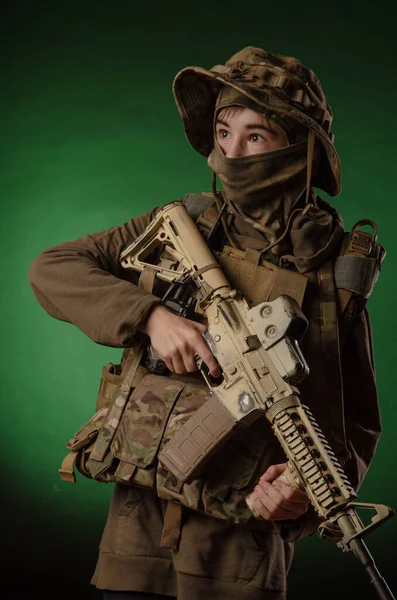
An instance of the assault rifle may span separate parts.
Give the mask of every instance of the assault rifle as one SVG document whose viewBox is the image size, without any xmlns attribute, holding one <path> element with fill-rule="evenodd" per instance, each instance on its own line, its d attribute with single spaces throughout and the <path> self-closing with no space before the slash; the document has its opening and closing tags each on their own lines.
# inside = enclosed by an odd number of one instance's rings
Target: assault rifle
<svg viewBox="0 0 397 600">
<path fill-rule="evenodd" d="M 308 373 L 308 367 L 298 345 L 307 328 L 307 321 L 295 300 L 286 296 L 251 307 L 239 291 L 232 289 L 197 227 L 182 203 L 176 202 L 164 207 L 140 237 L 120 255 L 120 260 L 123 267 L 141 272 L 145 269 L 152 269 L 158 279 L 166 282 L 182 296 L 181 290 L 195 291 L 196 309 L 208 321 L 208 328 L 203 337 L 220 365 L 222 373 L 216 380 L 211 376 L 205 364 L 198 360 L 198 365 L 211 393 L 211 397 L 177 432 L 159 453 L 159 460 L 182 482 L 188 481 L 199 472 L 206 460 L 232 433 L 237 426 L 248 426 L 265 413 L 288 459 L 287 471 L 281 475 L 305 491 L 323 524 L 319 527 L 320 535 L 326 531 L 325 521 L 337 526 L 344 536 L 338 544 L 344 551 L 352 551 L 366 570 L 381 600 L 395 600 L 386 582 L 379 573 L 372 557 L 362 538 L 393 515 L 393 510 L 385 505 L 356 502 L 356 494 L 309 408 L 300 402 L 297 385 Z M 357 509 L 367 509 L 375 512 L 370 524 L 365 526 L 358 515 Z M 151 258 L 156 255 L 160 245 L 167 260 L 151 265 Z M 256 516 L 251 494 L 247 499 L 247 504 Z"/>
</svg>

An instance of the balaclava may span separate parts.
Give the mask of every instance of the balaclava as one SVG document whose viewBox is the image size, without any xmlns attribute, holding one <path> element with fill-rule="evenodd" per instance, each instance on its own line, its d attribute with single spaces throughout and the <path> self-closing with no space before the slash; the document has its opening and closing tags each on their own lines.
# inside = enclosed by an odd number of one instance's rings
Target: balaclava
<svg viewBox="0 0 397 600">
<path fill-rule="evenodd" d="M 250 109 L 272 120 L 284 130 L 287 136 L 289 145 L 273 151 L 235 158 L 227 158 L 215 138 L 213 149 L 208 158 L 208 164 L 221 181 L 229 212 L 251 224 L 264 237 L 264 246 L 271 245 L 282 234 L 287 225 L 288 218 L 297 202 L 301 198 L 306 187 L 307 157 L 307 138 L 308 130 L 291 119 L 283 118 L 257 104 L 235 89 L 226 86 L 221 89 L 217 99 L 214 115 L 214 133 L 217 118 L 222 109 L 233 106 L 238 106 Z M 272 249 L 273 261 L 282 252 L 286 252 L 286 245 L 277 245 Z"/>
</svg>

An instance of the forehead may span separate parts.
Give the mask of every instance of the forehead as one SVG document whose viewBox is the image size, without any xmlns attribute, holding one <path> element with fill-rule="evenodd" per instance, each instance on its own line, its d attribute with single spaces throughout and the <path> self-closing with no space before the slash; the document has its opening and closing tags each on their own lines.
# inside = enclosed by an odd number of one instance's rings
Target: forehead
<svg viewBox="0 0 397 600">
<path fill-rule="evenodd" d="M 221 121 L 231 126 L 237 124 L 243 126 L 256 124 L 271 127 L 268 119 L 262 115 L 242 106 L 233 105 L 222 108 L 219 110 L 216 118 L 216 122 Z"/>
</svg>

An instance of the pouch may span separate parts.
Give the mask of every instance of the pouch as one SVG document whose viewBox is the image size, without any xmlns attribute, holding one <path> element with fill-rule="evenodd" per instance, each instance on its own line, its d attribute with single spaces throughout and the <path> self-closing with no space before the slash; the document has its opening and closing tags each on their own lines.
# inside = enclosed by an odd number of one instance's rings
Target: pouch
<svg viewBox="0 0 397 600">
<path fill-rule="evenodd" d="M 175 433 L 209 398 L 208 384 L 193 376 L 165 376 L 146 374 L 141 378 L 130 394 L 114 433 L 109 418 L 112 406 L 107 397 L 108 407 L 102 406 L 88 422 L 77 432 L 67 445 L 74 457 L 72 467 L 66 463 L 60 470 L 62 479 L 76 482 L 73 466 L 84 476 L 104 483 L 115 482 L 153 489 L 163 500 L 173 500 L 190 508 L 220 519 L 238 523 L 246 523 L 252 516 L 245 502 L 245 497 L 258 477 L 263 466 L 263 453 L 269 456 L 266 438 L 272 441 L 274 436 L 265 418 L 250 428 L 250 437 L 242 428 L 209 461 L 208 473 L 194 479 L 189 483 L 182 484 L 157 459 L 159 452 Z M 99 434 L 103 437 L 112 436 L 107 451 L 99 461 L 93 459 L 93 452 Z M 107 366 L 103 372 L 104 377 L 113 382 L 116 374 Z M 100 385 L 102 400 L 104 391 L 111 388 L 105 385 Z"/>
<path fill-rule="evenodd" d="M 59 470 L 62 480 L 76 482 L 75 468 L 84 476 L 102 482 L 118 482 L 153 488 L 156 487 L 157 456 L 161 448 L 190 417 L 208 398 L 208 389 L 205 383 L 189 376 L 181 378 L 148 374 L 146 370 L 139 367 L 131 387 L 131 391 L 116 424 L 114 420 L 114 403 L 117 398 L 117 392 L 124 380 L 124 376 L 116 374 L 121 372 L 120 365 L 108 364 L 103 368 L 97 403 L 98 410 L 84 426 L 79 429 L 67 444 L 70 453 L 64 460 Z M 194 379 L 193 383 L 189 383 L 189 379 Z"/>
</svg>

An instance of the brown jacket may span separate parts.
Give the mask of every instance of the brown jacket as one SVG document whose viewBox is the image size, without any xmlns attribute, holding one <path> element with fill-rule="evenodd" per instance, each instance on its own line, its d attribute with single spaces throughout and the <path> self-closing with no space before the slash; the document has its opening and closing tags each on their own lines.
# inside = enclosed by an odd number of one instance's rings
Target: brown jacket
<svg viewBox="0 0 397 600">
<path fill-rule="evenodd" d="M 134 590 L 165 594 L 178 594 L 178 600 L 201 598 L 211 590 L 211 599 L 242 596 L 253 600 L 270 597 L 277 600 L 284 598 L 287 572 L 292 556 L 291 541 L 313 532 L 317 523 L 310 512 L 296 522 L 264 532 L 238 527 L 185 509 L 179 551 L 171 551 L 159 547 L 164 506 L 151 492 L 116 485 L 103 538 L 96 572 L 93 581 L 100 589 Z M 119 255 L 145 228 L 159 209 L 155 209 L 122 225 L 44 250 L 32 263 L 29 276 L 34 294 L 42 306 L 52 317 L 74 324 L 97 343 L 122 348 L 130 346 L 138 325 L 160 300 L 136 287 L 138 275 L 119 266 Z M 333 435 L 349 477 L 355 487 L 359 487 L 371 462 L 381 430 L 377 400 L 372 345 L 368 315 L 366 310 L 353 318 L 345 335 L 341 352 L 342 390 L 338 389 L 340 382 L 332 379 L 332 373 L 321 367 L 322 357 L 310 356 L 313 383 L 306 385 L 306 394 L 315 406 L 315 415 L 328 436 Z M 336 406 L 328 404 L 333 395 L 342 399 Z M 310 316 L 310 292 L 306 310 Z M 221 544 L 224 549 L 222 553 L 217 552 Z"/>
</svg>

